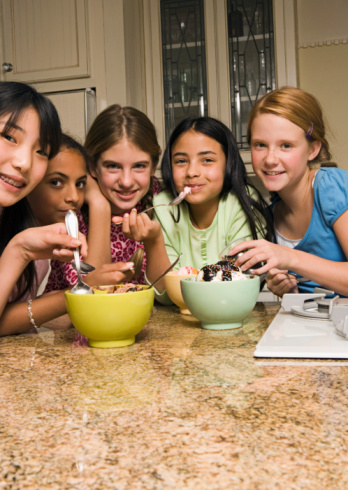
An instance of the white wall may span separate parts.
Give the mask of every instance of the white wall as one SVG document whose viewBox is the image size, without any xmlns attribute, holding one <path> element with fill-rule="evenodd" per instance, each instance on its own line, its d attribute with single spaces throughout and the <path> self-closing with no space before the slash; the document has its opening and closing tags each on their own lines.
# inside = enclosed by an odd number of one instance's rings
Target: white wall
<svg viewBox="0 0 348 490">
<path fill-rule="evenodd" d="M 318 98 L 323 108 L 328 127 L 328 138 L 333 156 L 333 160 L 342 168 L 348 170 L 348 75 L 348 0 L 297 0 L 298 42 L 298 73 L 299 87 L 311 93 Z"/>
</svg>

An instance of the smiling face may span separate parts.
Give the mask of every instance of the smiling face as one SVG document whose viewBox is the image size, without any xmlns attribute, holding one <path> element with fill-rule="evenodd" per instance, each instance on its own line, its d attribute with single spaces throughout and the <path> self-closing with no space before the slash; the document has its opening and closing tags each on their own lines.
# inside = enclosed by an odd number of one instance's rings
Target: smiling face
<svg viewBox="0 0 348 490">
<path fill-rule="evenodd" d="M 276 192 L 280 194 L 285 191 L 291 191 L 303 181 L 307 179 L 310 171 L 308 163 L 316 157 L 320 150 L 320 143 L 316 141 L 309 143 L 305 136 L 304 132 L 301 128 L 285 118 L 271 114 L 261 114 L 256 116 L 252 124 L 251 131 L 251 148 L 252 162 L 255 173 L 260 179 L 266 188 L 270 191 Z"/>
<path fill-rule="evenodd" d="M 80 210 L 84 201 L 85 189 L 87 179 L 86 164 L 83 156 L 78 151 L 63 148 L 56 157 L 49 161 L 47 172 L 40 184 L 28 195 L 27 199 L 34 214 L 42 226 L 58 222 L 64 222 L 66 212 L 70 209 L 76 212 Z"/>
<path fill-rule="evenodd" d="M 27 195 L 42 179 L 46 171 L 48 163 L 48 157 L 46 151 L 42 150 L 39 140 L 40 130 L 40 121 L 37 112 L 33 109 L 27 109 L 20 116 L 12 128 L 11 127 L 5 135 L 4 129 L 9 116 L 5 115 L 0 117 L 0 205 L 5 207 L 13 205 Z"/>
<path fill-rule="evenodd" d="M 152 164 L 150 155 L 136 146 L 124 137 L 120 142 L 116 144 L 101 154 L 96 167 L 91 173 L 98 181 L 101 190 L 104 195 L 109 201 L 111 205 L 112 214 L 116 215 L 121 214 L 134 208 L 138 203 L 147 193 L 149 189 L 151 181 L 151 176 L 155 173 L 155 168 Z"/>
<path fill-rule="evenodd" d="M 226 160 L 224 152 L 220 144 L 214 139 L 191 129 L 179 137 L 172 148 L 172 167 L 174 184 L 178 193 L 182 192 L 186 186 L 191 189 L 191 193 L 187 195 L 186 200 L 190 205 L 199 206 L 208 204 L 216 210 L 217 208 L 223 186 L 226 167 Z"/>
</svg>

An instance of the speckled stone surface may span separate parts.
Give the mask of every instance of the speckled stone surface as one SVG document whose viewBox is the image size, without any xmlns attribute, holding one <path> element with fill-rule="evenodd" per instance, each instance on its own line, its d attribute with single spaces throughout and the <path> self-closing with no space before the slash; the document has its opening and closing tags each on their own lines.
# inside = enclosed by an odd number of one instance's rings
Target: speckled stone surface
<svg viewBox="0 0 348 490">
<path fill-rule="evenodd" d="M 74 344 L 75 331 L 66 317 L 50 323 L 57 331 L 0 338 L 0 489 L 96 489 L 101 490 L 156 489 L 347 489 L 348 482 L 348 365 L 336 361 L 320 362 L 267 361 L 253 358 L 254 349 L 279 307 L 259 304 L 240 329 L 228 331 L 202 331 L 199 322 L 186 320 L 176 307 L 156 307 L 149 322 L 133 346 L 116 349 L 93 349 Z"/>
</svg>

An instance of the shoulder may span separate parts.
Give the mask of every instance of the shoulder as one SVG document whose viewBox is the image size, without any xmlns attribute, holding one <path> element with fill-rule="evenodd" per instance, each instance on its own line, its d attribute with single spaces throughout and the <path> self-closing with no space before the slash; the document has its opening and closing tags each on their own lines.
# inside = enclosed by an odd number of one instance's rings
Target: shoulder
<svg viewBox="0 0 348 490">
<path fill-rule="evenodd" d="M 172 194 L 168 191 L 163 191 L 161 192 L 155 196 L 154 195 L 153 203 L 154 201 L 154 205 L 163 204 L 168 204 L 173 198 Z"/>
<path fill-rule="evenodd" d="M 238 196 L 233 192 L 228 192 L 230 193 L 224 195 L 220 198 L 219 207 L 220 208 L 227 208 L 231 210 L 234 208 L 236 209 L 238 208 L 242 208 Z M 254 197 L 252 194 L 251 195 Z"/>
<path fill-rule="evenodd" d="M 346 184 L 348 181 L 348 171 L 339 168 L 333 167 L 326 167 L 319 169 L 315 177 L 314 186 L 321 187 L 329 185 L 337 185 L 340 187 L 342 183 Z"/>
<path fill-rule="evenodd" d="M 162 190 L 162 188 L 161 184 L 159 180 L 156 176 L 153 177 L 152 188 L 153 194 L 155 195 L 159 194 Z"/>
<path fill-rule="evenodd" d="M 320 208 L 320 213 L 331 227 L 334 222 L 342 213 L 348 209 L 348 172 L 342 169 L 329 167 L 320 169 L 315 176 L 314 187 L 314 200 L 318 208 Z"/>
<path fill-rule="evenodd" d="M 246 186 L 247 194 L 250 196 L 254 199 L 257 200 L 259 200 L 259 194 L 255 188 L 252 186 L 248 185 Z"/>
<path fill-rule="evenodd" d="M 328 167 L 326 168 L 321 168 L 316 174 L 313 187 L 316 198 L 322 200 L 328 200 L 340 198 L 343 196 L 348 196 L 348 172 L 345 170 L 337 168 Z"/>
</svg>

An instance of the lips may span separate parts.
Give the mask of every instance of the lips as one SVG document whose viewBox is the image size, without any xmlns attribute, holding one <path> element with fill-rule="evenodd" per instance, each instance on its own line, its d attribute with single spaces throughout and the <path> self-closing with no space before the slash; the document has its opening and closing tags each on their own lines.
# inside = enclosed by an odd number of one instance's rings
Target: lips
<svg viewBox="0 0 348 490">
<path fill-rule="evenodd" d="M 76 208 L 70 208 L 66 210 L 58 210 L 59 213 L 63 213 L 64 215 L 70 210 L 74 212 L 76 214 L 77 214 L 79 210 Z"/>
<path fill-rule="evenodd" d="M 263 171 L 264 174 L 268 176 L 274 176 L 281 175 L 287 172 L 283 171 Z"/>
<path fill-rule="evenodd" d="M 123 191 L 115 190 L 115 192 L 120 199 L 126 200 L 130 200 L 136 196 L 137 190 L 127 191 Z"/>
<path fill-rule="evenodd" d="M 188 187 L 191 189 L 191 192 L 195 192 L 193 191 L 198 190 L 202 188 L 203 186 L 203 184 L 198 184 L 198 183 L 196 184 L 186 184 L 185 188 Z"/>
<path fill-rule="evenodd" d="M 26 184 L 23 182 L 16 180 L 13 179 L 4 175 L 0 175 L 0 179 L 4 182 L 10 185 L 19 189 L 24 187 Z"/>
</svg>

